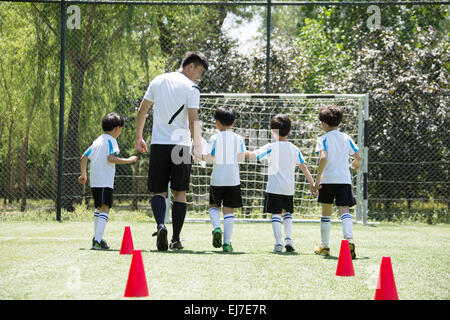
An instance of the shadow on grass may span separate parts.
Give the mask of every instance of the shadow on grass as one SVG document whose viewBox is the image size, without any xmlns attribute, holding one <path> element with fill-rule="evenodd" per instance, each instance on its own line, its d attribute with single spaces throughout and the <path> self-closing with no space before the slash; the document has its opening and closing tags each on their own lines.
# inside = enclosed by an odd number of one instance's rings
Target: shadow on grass
<svg viewBox="0 0 450 320">
<path fill-rule="evenodd" d="M 84 251 L 82 250 L 97 252 L 118 252 L 121 250 L 117 249 L 108 249 L 96 250 L 89 248 L 79 248 L 79 250 Z"/>
<path fill-rule="evenodd" d="M 323 256 L 323 259 L 328 260 L 339 260 L 339 257 L 337 256 L 333 256 L 329 255 L 331 256 Z M 365 260 L 369 260 L 371 258 L 369 257 L 355 257 L 357 258 L 351 261 Z"/>
</svg>

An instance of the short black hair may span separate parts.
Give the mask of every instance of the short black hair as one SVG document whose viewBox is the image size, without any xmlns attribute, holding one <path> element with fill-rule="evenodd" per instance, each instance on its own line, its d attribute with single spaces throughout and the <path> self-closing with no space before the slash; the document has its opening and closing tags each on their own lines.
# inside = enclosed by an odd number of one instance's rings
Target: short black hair
<svg viewBox="0 0 450 320">
<path fill-rule="evenodd" d="M 204 54 L 198 51 L 189 51 L 185 53 L 185 55 L 182 60 L 181 66 L 184 67 L 193 62 L 196 67 L 200 65 L 201 65 L 206 69 L 204 70 L 208 70 L 209 64 L 207 59 Z"/>
<path fill-rule="evenodd" d="M 284 137 L 288 135 L 291 129 L 291 123 L 290 119 L 288 115 L 282 114 L 278 114 L 274 116 L 273 116 L 270 122 L 270 128 L 278 130 L 278 135 Z"/>
<path fill-rule="evenodd" d="M 123 116 L 117 113 L 113 112 L 106 115 L 102 120 L 102 127 L 103 131 L 110 131 L 119 126 L 119 127 L 123 127 L 125 123 Z"/>
<path fill-rule="evenodd" d="M 321 122 L 326 122 L 329 126 L 333 127 L 337 126 L 341 123 L 343 116 L 343 114 L 341 110 L 338 106 L 334 105 L 325 105 L 319 109 L 319 113 L 318 117 Z"/>
<path fill-rule="evenodd" d="M 227 126 L 229 126 L 233 124 L 236 118 L 236 112 L 233 108 L 229 107 L 222 106 L 218 108 L 217 108 L 215 112 L 214 119 L 219 121 L 222 125 Z"/>
</svg>

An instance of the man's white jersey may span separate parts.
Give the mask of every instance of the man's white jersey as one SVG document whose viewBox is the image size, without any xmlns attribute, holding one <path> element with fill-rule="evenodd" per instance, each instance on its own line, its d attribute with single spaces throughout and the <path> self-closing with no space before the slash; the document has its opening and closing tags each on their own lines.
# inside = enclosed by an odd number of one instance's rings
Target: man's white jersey
<svg viewBox="0 0 450 320">
<path fill-rule="evenodd" d="M 322 175 L 322 179 L 320 183 L 327 184 L 352 184 L 349 163 L 349 156 L 357 152 L 358 148 L 352 139 L 348 135 L 337 130 L 333 130 L 321 136 L 317 140 L 315 152 L 318 153 L 323 150 L 327 152 L 327 161 Z"/>
<path fill-rule="evenodd" d="M 153 122 L 151 144 L 160 144 L 181 145 L 190 146 L 191 142 L 191 137 L 189 125 L 187 108 L 199 108 L 200 102 L 200 91 L 196 84 L 180 72 L 176 72 L 164 73 L 154 78 L 151 82 L 144 96 L 144 99 L 153 102 Z"/>
<path fill-rule="evenodd" d="M 258 160 L 268 159 L 269 164 L 268 171 L 268 181 L 266 189 L 266 192 L 271 193 L 285 195 L 294 195 L 295 191 L 295 174 L 296 166 L 305 162 L 302 154 L 298 148 L 289 141 L 275 141 L 264 146 L 255 151 Z"/>
<path fill-rule="evenodd" d="M 101 134 L 83 154 L 90 159 L 90 188 L 96 188 L 105 187 L 114 188 L 115 164 L 108 161 L 108 156 L 112 154 L 118 155 L 120 151 L 116 139 L 108 134 Z"/>
</svg>

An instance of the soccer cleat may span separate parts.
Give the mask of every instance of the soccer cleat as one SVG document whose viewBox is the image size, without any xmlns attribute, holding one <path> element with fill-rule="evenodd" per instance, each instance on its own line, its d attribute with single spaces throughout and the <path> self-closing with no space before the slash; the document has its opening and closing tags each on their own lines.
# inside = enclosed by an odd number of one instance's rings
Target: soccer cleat
<svg viewBox="0 0 450 320">
<path fill-rule="evenodd" d="M 283 245 L 281 244 L 276 244 L 274 247 L 274 248 L 273 252 L 275 253 L 279 253 L 283 251 Z"/>
<path fill-rule="evenodd" d="M 353 239 L 347 239 L 349 246 L 350 251 L 352 260 L 355 260 L 356 258 L 355 248 L 355 244 Z"/>
<path fill-rule="evenodd" d="M 94 239 L 93 240 L 93 244 L 91 248 L 91 250 L 109 250 L 110 248 L 107 243 L 103 239 L 99 242 Z"/>
<path fill-rule="evenodd" d="M 294 244 L 293 245 L 293 240 L 288 238 L 286 239 L 285 240 L 285 248 L 287 252 L 291 252 L 295 251 Z"/>
<path fill-rule="evenodd" d="M 167 228 L 162 224 L 160 224 L 157 228 L 157 232 L 153 233 L 152 237 L 153 236 L 157 236 L 157 241 L 156 243 L 158 251 L 166 251 L 168 250 L 168 246 L 167 233 L 168 235 Z"/>
<path fill-rule="evenodd" d="M 170 246 L 169 244 L 170 249 L 175 250 L 173 249 L 179 250 L 184 248 L 184 247 L 181 242 L 181 240 L 177 241 L 173 240 L 171 240 Z"/>
<path fill-rule="evenodd" d="M 226 252 L 232 252 L 233 250 L 232 245 L 231 247 L 231 243 L 224 243 L 222 246 L 223 251 Z"/>
<path fill-rule="evenodd" d="M 218 248 L 220 248 L 222 245 L 222 232 L 221 228 L 217 228 L 212 231 L 213 240 L 212 241 L 213 247 Z"/>
<path fill-rule="evenodd" d="M 322 244 L 318 244 L 320 245 L 317 245 L 314 251 L 314 253 L 315 253 L 319 255 L 325 256 L 329 256 L 330 254 L 330 248 L 328 247 L 323 247 Z"/>
</svg>

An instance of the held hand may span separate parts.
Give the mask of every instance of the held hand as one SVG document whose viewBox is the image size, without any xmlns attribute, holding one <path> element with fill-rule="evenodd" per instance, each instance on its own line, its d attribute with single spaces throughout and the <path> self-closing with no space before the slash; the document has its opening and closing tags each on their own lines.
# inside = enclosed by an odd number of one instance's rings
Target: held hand
<svg viewBox="0 0 450 320">
<path fill-rule="evenodd" d="M 131 163 L 135 163 L 139 158 L 136 156 L 132 156 L 128 158 L 128 161 Z"/>
<path fill-rule="evenodd" d="M 87 176 L 84 174 L 83 174 L 78 178 L 78 182 L 81 184 L 85 184 L 87 181 Z"/>
<path fill-rule="evenodd" d="M 321 189 L 323 187 L 321 186 L 319 181 L 316 181 L 315 186 L 314 186 L 317 191 Z"/>
<path fill-rule="evenodd" d="M 357 170 L 360 168 L 360 161 L 355 159 L 355 160 L 352 161 L 351 166 L 352 169 Z"/>
<path fill-rule="evenodd" d="M 197 164 L 201 163 L 202 159 L 202 158 L 201 154 L 198 154 L 194 152 L 193 157 L 194 163 Z"/>
<path fill-rule="evenodd" d="M 316 197 L 318 196 L 318 190 L 315 186 L 314 184 L 310 184 L 310 190 L 313 196 Z"/>
<path fill-rule="evenodd" d="M 147 148 L 146 143 L 143 138 L 140 138 L 136 139 L 136 150 L 141 153 L 144 154 L 146 154 L 148 152 Z"/>
</svg>

